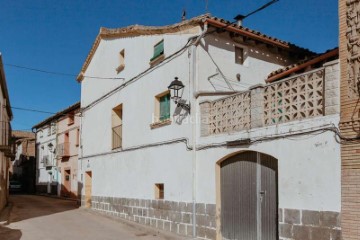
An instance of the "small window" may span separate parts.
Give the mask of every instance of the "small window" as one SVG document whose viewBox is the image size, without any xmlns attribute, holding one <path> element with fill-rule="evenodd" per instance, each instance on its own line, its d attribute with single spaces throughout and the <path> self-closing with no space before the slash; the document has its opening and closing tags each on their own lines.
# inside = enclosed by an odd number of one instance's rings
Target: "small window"
<svg viewBox="0 0 360 240">
<path fill-rule="evenodd" d="M 123 108 L 122 104 L 112 109 L 112 149 L 122 148 L 122 122 L 123 112 Z"/>
<path fill-rule="evenodd" d="M 164 42 L 163 40 L 161 41 L 154 46 L 154 52 L 153 56 L 150 60 L 150 62 L 151 62 L 164 55 Z"/>
<path fill-rule="evenodd" d="M 75 114 L 74 113 L 70 113 L 68 116 L 68 125 L 70 125 L 74 124 L 75 118 Z"/>
<path fill-rule="evenodd" d="M 78 128 L 76 131 L 76 144 L 74 145 L 79 146 L 80 140 L 80 131 Z"/>
<path fill-rule="evenodd" d="M 159 183 L 155 184 L 155 199 L 164 199 L 164 184 L 162 183 Z"/>
<path fill-rule="evenodd" d="M 164 93 L 160 94 L 156 96 L 156 105 L 155 114 L 156 118 L 155 120 L 156 122 L 161 121 L 159 122 L 164 121 L 170 119 L 170 93 L 171 92 L 167 91 Z"/>
<path fill-rule="evenodd" d="M 51 127 L 48 127 L 47 130 L 47 135 L 50 136 L 51 134 Z"/>
<path fill-rule="evenodd" d="M 241 66 L 244 62 L 244 49 L 239 47 L 235 47 L 235 63 L 237 64 L 241 64 Z"/>
<path fill-rule="evenodd" d="M 124 49 L 120 51 L 119 54 L 119 65 L 116 69 L 117 73 L 121 72 L 125 67 L 125 49 Z"/>
<path fill-rule="evenodd" d="M 55 134 L 56 132 L 56 127 L 55 123 L 51 123 L 51 134 Z"/>
</svg>

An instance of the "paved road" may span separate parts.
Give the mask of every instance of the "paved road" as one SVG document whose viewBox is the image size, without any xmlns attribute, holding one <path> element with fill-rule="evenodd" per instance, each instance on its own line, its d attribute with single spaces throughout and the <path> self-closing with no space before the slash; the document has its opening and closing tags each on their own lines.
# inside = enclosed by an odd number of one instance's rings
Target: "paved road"
<svg viewBox="0 0 360 240">
<path fill-rule="evenodd" d="M 81 240 L 135 240 L 139 239 L 144 240 L 159 240 L 182 239 L 172 235 L 158 233 L 157 231 L 143 226 L 126 222 L 117 221 L 91 212 L 83 209 L 78 209 L 75 202 L 71 201 L 40 196 L 26 195 L 12 195 L 9 200 L 13 203 L 13 207 L 10 217 L 10 224 L 6 226 L 0 227 L 0 240 Z"/>
</svg>

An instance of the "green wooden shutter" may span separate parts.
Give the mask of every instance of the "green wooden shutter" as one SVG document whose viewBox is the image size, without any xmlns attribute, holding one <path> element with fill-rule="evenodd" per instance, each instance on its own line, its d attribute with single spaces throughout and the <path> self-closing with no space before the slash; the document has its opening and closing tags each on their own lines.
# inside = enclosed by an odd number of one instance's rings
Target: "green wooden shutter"
<svg viewBox="0 0 360 240">
<path fill-rule="evenodd" d="M 160 98 L 160 121 L 162 121 L 170 118 L 170 94 L 168 94 Z"/>
<path fill-rule="evenodd" d="M 154 54 L 152 58 L 149 60 L 151 61 L 155 59 L 164 53 L 164 41 L 161 41 L 161 42 L 156 45 L 155 44 L 154 50 Z"/>
</svg>

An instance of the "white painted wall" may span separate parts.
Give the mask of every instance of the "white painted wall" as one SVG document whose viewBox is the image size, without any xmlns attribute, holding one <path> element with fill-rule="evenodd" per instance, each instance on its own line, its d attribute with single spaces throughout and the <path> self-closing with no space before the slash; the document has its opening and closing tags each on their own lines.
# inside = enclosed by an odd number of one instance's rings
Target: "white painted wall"
<svg viewBox="0 0 360 240">
<path fill-rule="evenodd" d="M 126 197 L 133 198 L 154 199 L 154 183 L 165 183 L 165 199 L 177 201 L 192 201 L 192 153 L 187 151 L 184 142 L 163 146 L 142 148 L 130 151 L 117 152 L 111 150 L 111 109 L 123 103 L 123 149 L 152 144 L 180 138 L 185 138 L 192 142 L 192 124 L 188 123 L 177 124 L 175 118 L 170 125 L 154 129 L 150 128 L 154 111 L 154 101 L 156 95 L 167 90 L 168 86 L 176 75 L 185 85 L 183 99 L 190 100 L 191 70 L 189 52 L 185 51 L 182 55 L 143 76 L 135 82 L 83 112 L 81 127 L 81 144 L 78 180 L 84 187 L 85 171 L 92 171 L 92 195 L 97 196 Z M 259 151 L 273 156 L 279 160 L 279 207 L 288 208 L 333 211 L 340 211 L 340 147 L 336 142 L 332 133 L 325 133 L 320 135 L 294 140 L 285 139 L 251 145 L 250 150 Z M 125 77 L 127 81 L 148 67 L 153 51 L 153 45 L 164 38 L 165 43 L 165 57 L 181 48 L 190 35 L 162 35 L 106 40 L 102 40 L 85 75 L 108 77 Z M 251 53 L 243 66 L 235 66 L 234 59 L 233 44 L 220 38 L 210 37 L 205 40 L 208 51 L 214 58 L 226 76 L 234 76 L 240 71 L 242 80 L 246 85 L 262 83 L 267 74 L 283 65 L 289 64 L 269 53 L 249 47 L 245 50 Z M 227 155 L 244 149 L 214 148 L 197 152 L 197 190 L 196 197 L 198 202 L 215 203 L 215 170 L 216 162 Z M 332 123 L 337 124 L 339 120 L 339 115 L 325 117 L 281 125 L 228 135 L 221 135 L 204 138 L 196 137 L 199 145 L 226 141 L 242 137 L 267 135 L 298 128 L 318 127 Z M 96 99 L 123 83 L 123 80 L 89 79 L 85 77 L 81 84 L 81 104 L 83 108 Z M 200 45 L 197 49 L 197 72 L 196 77 L 199 84 L 198 91 L 214 91 L 207 78 L 217 70 L 207 54 Z M 125 48 L 125 70 L 116 76 L 118 52 Z M 199 135 L 200 126 L 197 122 L 197 136 Z M 175 106 L 172 101 L 171 112 L 174 112 Z M 244 89 L 237 84 L 236 89 Z"/>
<path fill-rule="evenodd" d="M 46 185 L 50 180 L 54 184 L 58 183 L 59 179 L 59 173 L 55 167 L 50 170 L 46 170 L 44 161 L 42 163 L 42 157 L 48 154 L 54 166 L 56 166 L 56 162 L 54 150 L 50 151 L 49 146 L 50 142 L 53 146 L 52 150 L 56 148 L 56 134 L 54 133 L 48 134 L 48 130 L 50 127 L 50 125 L 44 125 L 41 129 L 37 129 L 36 136 L 37 157 L 36 162 L 37 171 L 36 182 L 37 185 Z M 52 173 L 51 175 L 48 173 Z"/>
<path fill-rule="evenodd" d="M 257 45 L 258 46 L 253 46 L 236 43 L 230 38 L 227 32 L 222 34 L 215 34 L 209 35 L 202 40 L 197 52 L 199 61 L 198 70 L 199 91 L 216 91 L 246 90 L 250 86 L 258 84 L 264 84 L 267 77 L 271 72 L 288 65 L 293 62 L 288 58 L 284 58 L 279 54 L 271 53 L 267 48 Z M 235 46 L 240 47 L 244 49 L 244 61 L 243 65 L 235 63 Z M 240 73 L 240 81 L 238 81 L 236 75 Z M 209 77 L 217 73 L 220 73 L 218 75 L 210 78 Z M 228 80 L 228 85 L 224 79 L 224 77 Z"/>
<path fill-rule="evenodd" d="M 325 211 L 333 211 L 340 212 L 341 206 L 341 165 L 340 146 L 337 142 L 333 132 L 326 132 L 321 134 L 306 135 L 299 137 L 293 137 L 252 144 L 247 148 L 231 148 L 221 147 L 198 151 L 197 177 L 198 189 L 197 199 L 199 202 L 212 203 L 216 202 L 215 166 L 217 162 L 227 156 L 236 152 L 248 150 L 261 152 L 272 156 L 278 159 L 279 204 L 279 208 L 301 209 Z M 339 115 L 331 115 L 329 116 L 291 122 L 279 125 L 255 129 L 250 131 L 244 131 L 233 134 L 224 134 L 213 137 L 203 137 L 199 138 L 199 145 L 205 145 L 247 138 L 251 139 L 283 133 L 296 132 L 300 130 L 306 131 L 319 128 L 328 127 L 333 124 L 337 126 L 339 122 Z"/>
</svg>

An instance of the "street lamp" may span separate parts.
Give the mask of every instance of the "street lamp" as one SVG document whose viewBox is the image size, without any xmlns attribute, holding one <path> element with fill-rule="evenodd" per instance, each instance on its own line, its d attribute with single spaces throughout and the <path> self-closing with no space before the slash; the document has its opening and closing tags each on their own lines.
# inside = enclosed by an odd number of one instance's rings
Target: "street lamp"
<svg viewBox="0 0 360 240">
<path fill-rule="evenodd" d="M 180 94 L 179 96 L 179 91 L 183 89 L 185 87 L 183 83 L 177 78 L 179 77 L 175 77 L 175 78 L 170 84 L 168 87 L 168 89 L 173 91 L 173 94 L 170 95 L 173 97 L 171 97 L 177 105 L 178 106 L 190 112 L 190 105 L 182 102 L 181 101 L 182 96 Z"/>
</svg>

